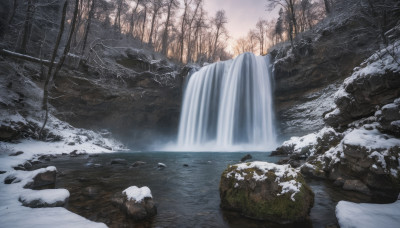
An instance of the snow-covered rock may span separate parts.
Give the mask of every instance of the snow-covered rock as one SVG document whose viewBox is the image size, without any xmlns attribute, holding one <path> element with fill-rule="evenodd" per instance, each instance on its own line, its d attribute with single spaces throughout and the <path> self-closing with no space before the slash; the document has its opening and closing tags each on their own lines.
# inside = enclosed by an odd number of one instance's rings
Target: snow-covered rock
<svg viewBox="0 0 400 228">
<path fill-rule="evenodd" d="M 314 195 L 303 179 L 302 175 L 288 165 L 278 165 L 266 162 L 255 161 L 255 162 L 242 163 L 234 165 L 230 165 L 223 173 L 221 177 L 220 186 L 221 207 L 224 209 L 238 211 L 248 217 L 264 220 L 268 220 L 280 223 L 291 222 L 302 220 L 306 218 L 310 209 L 313 204 Z"/>
<path fill-rule="evenodd" d="M 400 59 L 400 40 L 377 52 L 363 62 L 360 66 L 355 68 L 353 74 L 345 80 L 343 84 L 335 94 L 335 100 L 336 108 L 332 111 L 324 116 L 324 121 L 332 127 L 344 126 L 357 119 L 375 114 L 376 106 L 383 106 L 393 101 L 400 93 L 400 65 L 398 59 Z M 388 106 L 387 108 L 393 108 Z"/>
<path fill-rule="evenodd" d="M 302 137 L 289 140 L 283 146 L 277 149 L 282 150 L 282 148 L 288 148 L 290 159 L 300 159 L 299 153 L 307 162 L 301 166 L 301 173 L 319 178 L 326 178 L 337 182 L 347 190 L 353 190 L 368 193 L 372 190 L 384 191 L 392 196 L 396 196 L 400 190 L 398 186 L 400 169 L 400 139 L 393 136 L 380 132 L 381 125 L 376 122 L 370 123 L 369 118 L 363 120 L 357 121 L 351 124 L 349 129 L 342 133 L 338 133 L 334 130 L 325 128 L 319 132 Z M 362 184 L 353 185 L 349 184 L 344 186 L 345 180 L 359 180 Z"/>
<path fill-rule="evenodd" d="M 316 153 L 324 149 L 328 149 L 336 145 L 343 137 L 341 133 L 335 131 L 333 128 L 326 127 L 316 133 L 312 133 L 301 137 L 293 137 L 289 140 L 284 142 L 282 145 L 272 152 L 272 155 L 289 155 L 293 158 L 305 158 L 311 156 Z"/>
<path fill-rule="evenodd" d="M 139 203 L 141 202 L 146 198 L 152 198 L 152 195 L 150 189 L 147 187 L 146 186 L 139 188 L 136 186 L 131 186 L 123 191 L 123 195 L 124 194 L 127 196 L 128 200 L 133 200 Z"/>
<path fill-rule="evenodd" d="M 25 191 L 19 196 L 19 200 L 22 204 L 23 206 L 32 207 L 30 208 L 47 207 L 57 207 L 64 206 L 66 203 L 70 195 L 69 191 L 65 189 L 48 189 L 44 190 L 38 190 L 40 191 L 35 190 Z"/>
<path fill-rule="evenodd" d="M 116 193 L 112 199 L 112 202 L 117 206 L 123 211 L 125 212 L 128 217 L 137 220 L 141 220 L 155 216 L 157 213 L 157 209 L 152 197 L 151 190 L 145 186 L 140 188 L 136 186 L 132 186 L 119 193 Z"/>
</svg>

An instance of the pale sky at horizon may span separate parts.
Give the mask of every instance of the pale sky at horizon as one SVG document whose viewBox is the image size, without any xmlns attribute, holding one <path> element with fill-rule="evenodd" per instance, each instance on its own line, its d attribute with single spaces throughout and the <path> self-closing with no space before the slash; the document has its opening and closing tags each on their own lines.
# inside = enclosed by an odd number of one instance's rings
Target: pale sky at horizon
<svg viewBox="0 0 400 228">
<path fill-rule="evenodd" d="M 255 28 L 257 21 L 261 18 L 265 19 L 270 20 L 276 17 L 276 13 L 266 11 L 266 0 L 204 0 L 204 6 L 210 17 L 214 17 L 217 10 L 225 9 L 228 20 L 227 28 L 231 38 L 229 43 L 232 47 L 236 39 L 246 36 L 249 30 Z"/>
</svg>

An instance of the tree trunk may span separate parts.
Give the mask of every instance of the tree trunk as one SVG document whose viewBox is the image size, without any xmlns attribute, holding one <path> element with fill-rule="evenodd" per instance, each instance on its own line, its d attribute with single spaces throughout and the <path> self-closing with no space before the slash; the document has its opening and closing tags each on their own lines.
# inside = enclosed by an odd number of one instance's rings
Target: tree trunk
<svg viewBox="0 0 400 228">
<path fill-rule="evenodd" d="M 298 33 L 297 22 L 295 13 L 294 4 L 293 0 L 289 0 L 289 3 L 291 18 L 293 24 L 295 35 L 299 34 Z"/>
<path fill-rule="evenodd" d="M 219 36 L 219 32 L 220 28 L 218 26 L 217 30 L 214 44 L 213 49 L 212 60 L 215 61 L 216 53 L 217 45 Z"/>
<path fill-rule="evenodd" d="M 58 50 L 64 29 L 65 20 L 68 2 L 68 0 L 66 0 L 63 7 L 62 14 L 61 23 L 60 21 L 60 26 L 56 42 L 53 51 L 48 71 L 45 82 L 43 91 L 44 91 L 43 97 L 43 101 L 42 106 L 43 110 L 46 110 L 45 119 L 44 123 L 40 131 L 39 132 L 39 138 L 43 137 L 42 136 L 42 132 L 47 122 L 48 118 L 48 85 L 50 81 L 51 77 L 51 74 L 53 66 Z"/>
<path fill-rule="evenodd" d="M 187 8 L 188 8 L 188 4 L 185 0 L 185 5 L 184 12 L 181 25 L 181 29 L 180 46 L 180 59 L 179 59 L 182 64 L 183 61 L 184 44 L 184 37 L 185 33 L 184 29 L 186 20 Z"/>
<path fill-rule="evenodd" d="M 150 31 L 149 40 L 148 44 L 151 46 L 153 45 L 153 36 L 154 26 L 157 14 L 158 14 L 158 9 L 156 10 L 154 10 L 152 18 Z"/>
<path fill-rule="evenodd" d="M 166 23 L 165 21 L 165 27 L 162 39 L 162 49 L 161 53 L 166 56 L 167 56 L 167 52 L 168 38 L 168 30 L 170 18 L 171 11 L 173 3 L 173 0 L 170 0 L 168 7 Z"/>
<path fill-rule="evenodd" d="M 73 18 L 71 24 L 70 33 L 62 55 L 56 67 L 55 71 L 53 75 L 53 79 L 56 79 L 57 75 L 63 64 L 67 55 L 68 55 L 70 48 L 71 41 L 75 30 L 76 21 L 77 21 L 78 10 L 79 0 L 76 0 L 75 2 L 75 6 Z"/>
<path fill-rule="evenodd" d="M 147 7 L 145 4 L 145 10 L 143 18 L 142 31 L 141 40 L 143 44 L 144 42 L 144 38 L 145 30 L 147 15 Z"/>
<path fill-rule="evenodd" d="M 49 60 L 45 60 L 38 58 L 22 54 L 14 52 L 4 49 L 0 49 L 0 54 L 6 56 L 13 58 L 20 59 L 27 61 L 28 61 L 41 64 L 48 66 L 50 65 L 51 61 Z"/>
<path fill-rule="evenodd" d="M 30 35 L 32 24 L 33 16 L 35 11 L 35 7 L 33 3 L 33 0 L 28 0 L 27 3 L 27 8 L 26 15 L 24 23 L 24 28 L 22 36 L 22 41 L 20 47 L 18 48 L 18 52 L 24 54 L 26 54 L 26 50 Z"/>
<path fill-rule="evenodd" d="M 330 4 L 328 0 L 324 0 L 324 2 L 326 14 L 330 14 L 331 10 Z"/>
<path fill-rule="evenodd" d="M 138 1 L 133 11 L 132 10 L 132 14 L 130 24 L 129 35 L 130 33 L 131 37 L 134 37 L 134 33 L 133 35 L 134 31 L 135 25 L 136 24 L 134 18 L 137 11 L 137 9 L 141 1 L 142 0 L 138 0 Z"/>
<path fill-rule="evenodd" d="M 16 10 L 18 6 L 18 0 L 14 0 L 13 3 L 13 8 L 10 16 L 7 23 L 8 25 L 9 26 L 12 22 L 15 15 Z"/>
<path fill-rule="evenodd" d="M 94 13 L 95 5 L 95 1 L 97 0 L 92 0 L 92 2 L 90 10 L 88 17 L 87 24 L 83 41 L 83 47 L 82 45 L 81 55 L 83 55 L 85 50 L 87 41 L 88 35 L 90 31 L 91 23 Z"/>
<path fill-rule="evenodd" d="M 196 16 L 201 2 L 198 2 L 197 6 L 196 4 L 195 12 L 194 10 L 193 16 L 190 21 L 188 25 L 189 25 L 188 32 L 188 40 L 187 57 L 187 63 L 191 62 L 192 61 L 191 58 L 191 48 L 192 50 L 191 38 L 192 34 L 191 36 L 192 26 L 193 22 Z"/>
</svg>

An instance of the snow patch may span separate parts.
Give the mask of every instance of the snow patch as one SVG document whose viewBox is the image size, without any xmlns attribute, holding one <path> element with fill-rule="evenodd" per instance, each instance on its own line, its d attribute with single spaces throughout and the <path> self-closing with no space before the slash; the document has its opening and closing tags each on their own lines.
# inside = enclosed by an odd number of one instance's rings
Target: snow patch
<svg viewBox="0 0 400 228">
<path fill-rule="evenodd" d="M 128 199 L 129 200 L 133 200 L 139 203 L 143 201 L 143 199 L 148 198 L 152 198 L 152 195 L 150 189 L 147 187 L 146 186 L 139 188 L 136 186 L 131 186 L 123 191 L 122 193 L 126 195 Z"/>
<path fill-rule="evenodd" d="M 345 228 L 372 228 L 377 227 L 394 228 L 398 228 L 400 223 L 400 202 L 399 200 L 391 204 L 371 204 L 363 203 L 359 204 L 345 201 L 341 201 L 337 204 L 336 209 L 336 216 L 338 220 L 340 227 Z"/>
<path fill-rule="evenodd" d="M 68 198 L 69 198 L 70 194 L 68 190 L 64 189 L 47 189 L 45 190 L 38 190 L 40 191 L 33 190 L 25 191 L 21 194 L 19 198 L 21 201 L 28 202 L 37 201 L 35 200 L 49 204 L 53 204 L 57 202 L 64 201 Z"/>
<path fill-rule="evenodd" d="M 250 169 L 256 169 L 262 172 L 260 175 L 254 170 L 252 178 L 257 181 L 263 181 L 267 179 L 267 172 L 273 172 L 277 178 L 275 180 L 282 189 L 278 196 L 288 193 L 292 193 L 291 196 L 291 200 L 295 201 L 294 197 L 300 190 L 302 184 L 294 180 L 284 181 L 280 181 L 289 177 L 296 178 L 297 174 L 296 170 L 290 167 L 290 165 L 279 165 L 267 162 L 255 161 L 256 162 L 241 163 L 232 166 L 236 169 L 227 174 L 227 178 L 234 176 L 237 181 L 245 180 L 239 171 Z"/>
</svg>

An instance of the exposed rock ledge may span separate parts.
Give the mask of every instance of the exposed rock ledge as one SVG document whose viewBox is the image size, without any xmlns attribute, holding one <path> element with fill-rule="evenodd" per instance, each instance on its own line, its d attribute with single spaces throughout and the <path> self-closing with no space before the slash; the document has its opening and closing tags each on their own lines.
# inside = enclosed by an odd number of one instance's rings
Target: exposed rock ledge
<svg viewBox="0 0 400 228">
<path fill-rule="evenodd" d="M 301 165 L 293 161 L 304 159 L 305 163 L 300 167 L 302 173 L 313 177 L 329 179 L 346 190 L 352 190 L 371 195 L 379 195 L 383 194 L 393 199 L 397 198 L 400 188 L 400 141 L 399 137 L 400 133 L 400 65 L 398 61 L 400 57 L 399 41 L 395 45 L 376 53 L 365 61 L 361 66 L 356 68 L 354 72 L 344 83 L 335 95 L 336 108 L 332 112 L 325 114 L 325 122 L 332 127 L 326 127 L 318 132 L 301 137 L 293 137 L 276 150 L 272 155 L 290 155 L 288 163 Z M 398 50 L 390 53 L 389 50 Z"/>
</svg>

